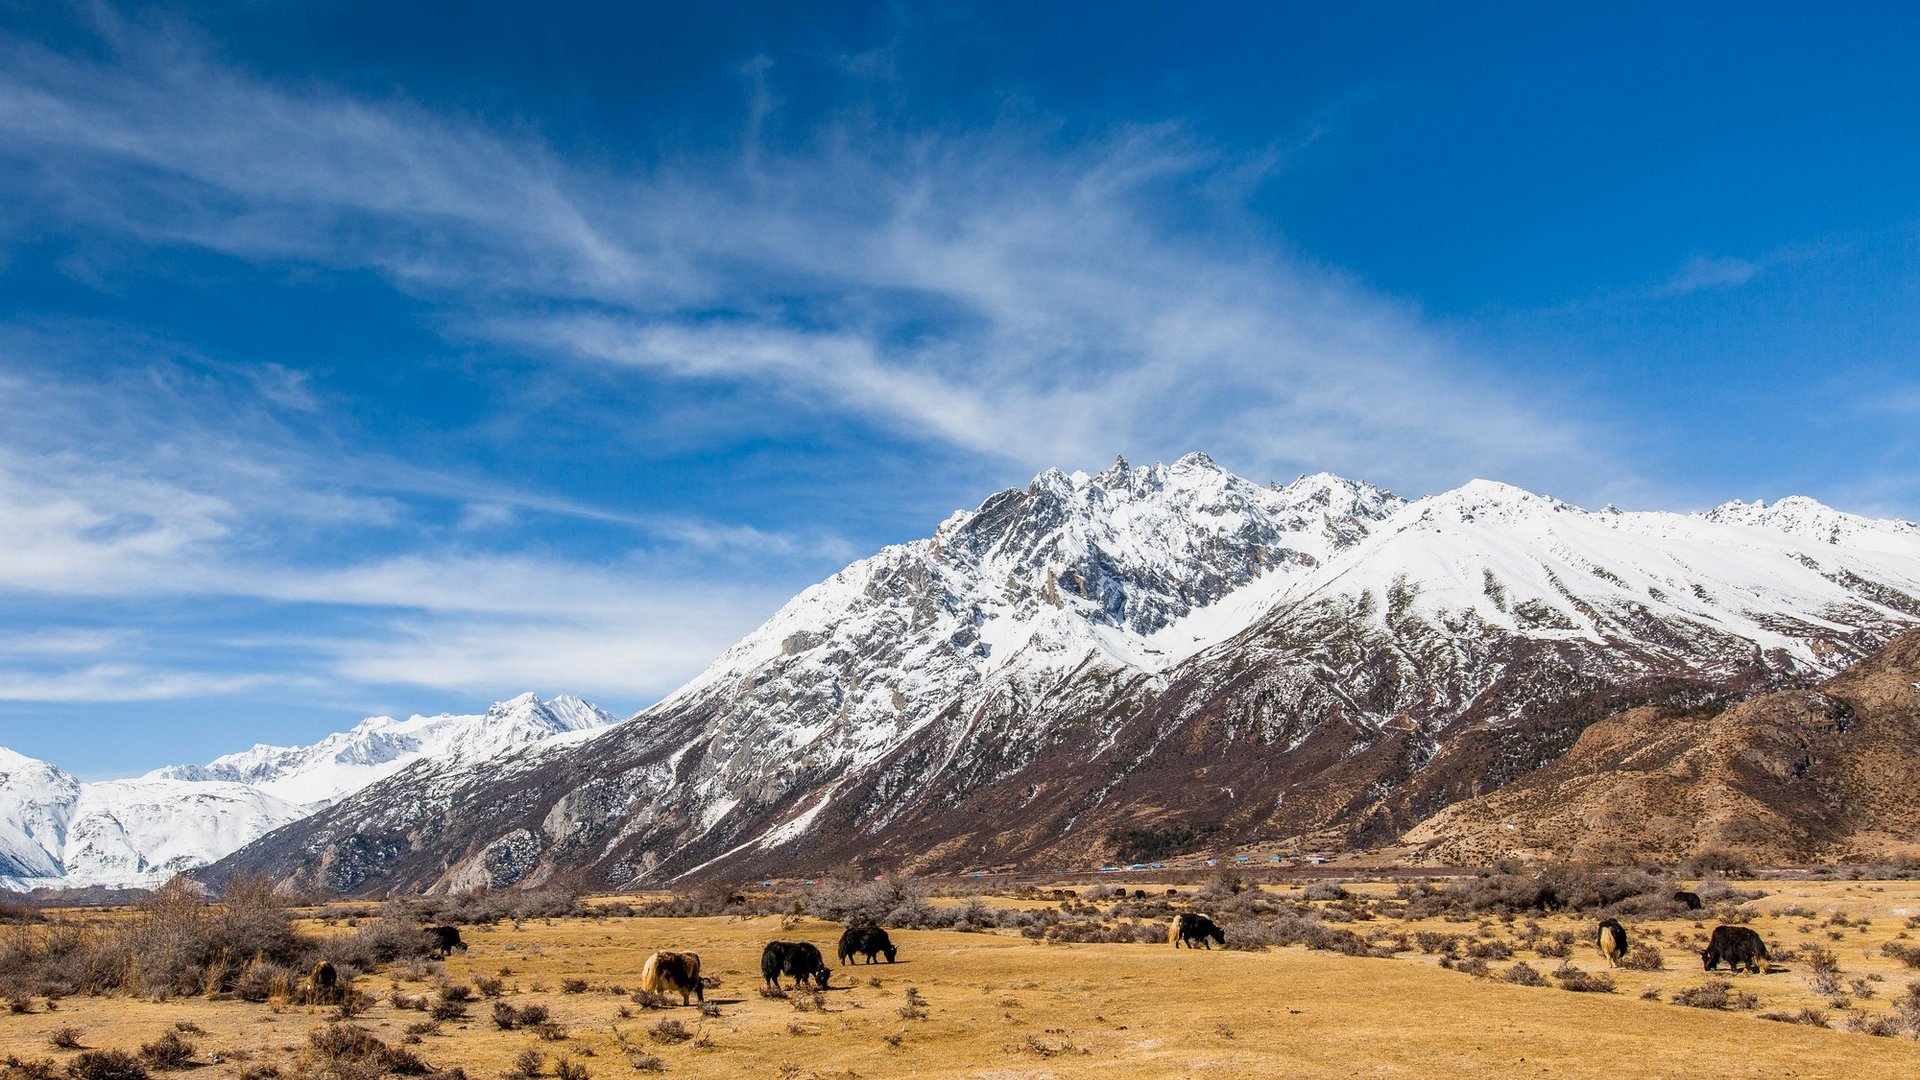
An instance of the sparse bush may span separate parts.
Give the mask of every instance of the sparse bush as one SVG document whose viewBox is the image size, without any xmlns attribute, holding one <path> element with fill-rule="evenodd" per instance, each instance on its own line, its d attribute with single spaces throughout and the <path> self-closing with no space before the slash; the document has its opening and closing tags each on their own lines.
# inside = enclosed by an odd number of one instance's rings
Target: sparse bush
<svg viewBox="0 0 1920 1080">
<path fill-rule="evenodd" d="M 1803 1007 L 1796 1011 L 1771 1011 L 1758 1014 L 1760 1019 L 1825 1028 L 1829 1026 L 1829 1013 L 1825 1010 L 1813 1007 Z"/>
<path fill-rule="evenodd" d="M 561 991 L 565 994 L 578 994 L 585 993 L 589 987 L 586 979 L 575 977 L 563 978 L 560 984 Z"/>
<path fill-rule="evenodd" d="M 1819 945 L 1810 945 L 1800 952 L 1812 975 L 1812 985 L 1815 992 L 1824 995 L 1833 995 L 1841 990 L 1841 972 L 1836 956 L 1831 950 Z"/>
<path fill-rule="evenodd" d="M 52 1059 L 23 1059 L 15 1055 L 10 1054 L 0 1061 L 0 1080 L 57 1080 L 62 1075 Z"/>
<path fill-rule="evenodd" d="M 182 1070 L 192 1064 L 195 1048 L 177 1032 L 169 1031 L 152 1041 L 141 1046 L 139 1053 L 142 1060 L 149 1068 L 162 1071 Z"/>
<path fill-rule="evenodd" d="M 1672 998 L 1674 1003 L 1697 1008 L 1723 1010 L 1754 1009 L 1758 1003 L 1754 995 L 1743 991 L 1736 991 L 1730 981 L 1710 980 L 1699 986 L 1676 992 Z"/>
<path fill-rule="evenodd" d="M 517 1056 L 514 1063 L 507 1072 L 506 1076 L 522 1080 L 539 1076 L 544 1068 L 544 1055 L 536 1049 L 529 1048 Z"/>
<path fill-rule="evenodd" d="M 1751 863 L 1744 857 L 1722 849 L 1707 849 L 1696 854 L 1683 864 L 1682 872 L 1691 877 L 1699 877 L 1711 874 L 1736 877 L 1751 876 Z"/>
<path fill-rule="evenodd" d="M 1505 981 L 1513 984 L 1525 986 L 1547 986 L 1547 979 L 1535 969 L 1523 961 L 1517 962 L 1508 969 L 1503 977 Z"/>
<path fill-rule="evenodd" d="M 1654 946 L 1642 942 L 1631 945 L 1627 953 L 1619 962 L 1620 967 L 1630 970 L 1648 972 L 1664 970 L 1666 965 L 1664 953 Z"/>
<path fill-rule="evenodd" d="M 678 1019 L 663 1019 L 648 1029 L 648 1037 L 660 1043 L 676 1043 L 685 1041 L 691 1038 L 693 1033 Z"/>
<path fill-rule="evenodd" d="M 103 1049 L 83 1051 L 67 1063 L 66 1072 L 70 1080 L 149 1080 L 150 1072 L 132 1055 L 120 1050 Z"/>
<path fill-rule="evenodd" d="M 1908 968 L 1920 969 L 1920 946 L 1905 945 L 1895 942 L 1889 942 L 1881 947 L 1882 954 L 1899 961 Z"/>
<path fill-rule="evenodd" d="M 82 1031 L 78 1028 L 70 1025 L 55 1029 L 49 1036 L 50 1044 L 59 1050 L 77 1050 L 82 1048 L 80 1041 Z"/>
<path fill-rule="evenodd" d="M 367 1028 L 351 1024 L 332 1024 L 309 1032 L 306 1060 L 321 1071 L 347 1076 L 389 1073 L 407 1076 L 422 1076 L 434 1071 L 410 1051 L 388 1046 Z"/>
<path fill-rule="evenodd" d="M 865 925 L 918 928 L 939 923 L 941 917 L 926 903 L 924 886 L 912 878 L 889 874 L 876 881 L 862 883 L 840 878 L 823 879 L 809 889 L 802 901 L 805 913 L 848 926 Z M 951 925 L 954 915 L 948 914 L 944 925 Z"/>
<path fill-rule="evenodd" d="M 1613 993 L 1616 988 L 1611 977 L 1603 973 L 1590 973 L 1572 965 L 1564 963 L 1551 974 L 1563 989 L 1572 992 Z"/>
<path fill-rule="evenodd" d="M 1353 895 L 1339 884 L 1327 880 L 1308 885 L 1302 892 L 1302 899 L 1309 901 L 1341 901 L 1346 900 Z"/>
<path fill-rule="evenodd" d="M 563 1054 L 555 1062 L 555 1077 L 559 1080 L 589 1080 L 590 1076 L 589 1070 L 584 1066 L 573 1062 L 568 1056 Z"/>
<path fill-rule="evenodd" d="M 1490 960 L 1503 960 L 1512 957 L 1512 949 L 1504 942 L 1498 939 L 1470 942 L 1464 950 L 1468 957 Z"/>
</svg>

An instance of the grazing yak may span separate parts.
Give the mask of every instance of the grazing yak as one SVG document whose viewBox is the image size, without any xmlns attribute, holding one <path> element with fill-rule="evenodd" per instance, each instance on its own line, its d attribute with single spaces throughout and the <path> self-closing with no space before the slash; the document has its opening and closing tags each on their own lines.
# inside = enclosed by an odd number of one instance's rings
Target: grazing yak
<svg viewBox="0 0 1920 1080">
<path fill-rule="evenodd" d="M 1681 890 L 1672 893 L 1672 900 L 1690 910 L 1701 910 L 1704 906 L 1702 899 L 1696 892 Z"/>
<path fill-rule="evenodd" d="M 1178 915 L 1170 928 L 1168 940 L 1177 948 L 1184 944 L 1189 948 L 1204 947 L 1211 951 L 1209 940 L 1225 945 L 1224 932 L 1205 914 L 1186 912 Z"/>
<path fill-rule="evenodd" d="M 794 978 L 796 987 L 802 986 L 811 978 L 819 989 L 827 988 L 830 974 L 817 947 L 807 942 L 773 941 L 764 946 L 761 965 L 764 979 L 769 986 L 778 989 L 781 975 Z"/>
<path fill-rule="evenodd" d="M 1599 950 L 1606 959 L 1610 967 L 1617 966 L 1628 950 L 1628 942 L 1623 926 L 1615 919 L 1609 918 L 1599 923 L 1596 943 Z"/>
<path fill-rule="evenodd" d="M 838 960 L 843 964 L 853 964 L 855 955 L 864 955 L 868 964 L 876 963 L 879 954 L 885 954 L 888 964 L 895 962 L 897 950 L 884 929 L 872 926 L 854 926 L 846 929 L 840 939 L 838 950 Z"/>
<path fill-rule="evenodd" d="M 456 927 L 443 925 L 425 928 L 425 932 L 431 937 L 430 952 L 443 959 L 455 951 L 466 952 L 468 947 L 461 938 L 460 932 Z"/>
<path fill-rule="evenodd" d="M 341 989 L 338 971 L 331 962 L 322 960 L 313 967 L 307 981 L 307 997 L 309 1002 L 316 1004 L 335 1004 L 340 1000 Z"/>
<path fill-rule="evenodd" d="M 1770 957 L 1764 942 L 1755 931 L 1747 927 L 1719 925 L 1712 931 L 1708 947 L 1701 954 L 1705 971 L 1714 971 L 1723 961 L 1735 973 L 1743 968 L 1753 973 L 1762 973 Z"/>
<path fill-rule="evenodd" d="M 704 993 L 700 970 L 701 961 L 698 954 L 690 952 L 657 951 L 645 961 L 640 974 L 640 984 L 645 991 L 660 994 L 679 992 L 683 1006 L 689 1004 L 689 996 L 704 1003 Z"/>
</svg>

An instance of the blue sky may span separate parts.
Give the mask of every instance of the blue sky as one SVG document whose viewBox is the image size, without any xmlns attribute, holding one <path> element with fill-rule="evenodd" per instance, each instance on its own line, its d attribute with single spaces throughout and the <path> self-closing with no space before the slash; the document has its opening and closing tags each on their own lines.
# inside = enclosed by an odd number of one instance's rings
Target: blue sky
<svg viewBox="0 0 1920 1080">
<path fill-rule="evenodd" d="M 319 735 L 374 712 L 470 711 L 520 691 L 575 692 L 626 713 L 670 690 L 807 583 L 1042 469 L 1171 458 L 1195 448 L 1256 479 L 1328 469 L 1418 495 L 1491 476 L 1582 503 L 1684 509 L 1799 492 L 1860 512 L 1920 518 L 1920 97 L 1912 87 L 1920 16 L 1888 6 L 1612 5 L 1579 13 L 1511 5 L 847 5 L 827 14 L 790 5 L 267 4 L 153 8 L 24 3 L 0 10 L 0 743 L 96 777 Z"/>
</svg>

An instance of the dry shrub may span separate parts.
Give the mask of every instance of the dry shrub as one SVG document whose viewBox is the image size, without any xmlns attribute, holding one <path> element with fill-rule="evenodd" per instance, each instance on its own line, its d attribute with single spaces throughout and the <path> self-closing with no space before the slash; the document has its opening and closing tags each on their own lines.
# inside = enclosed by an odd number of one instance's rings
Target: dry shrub
<svg viewBox="0 0 1920 1080">
<path fill-rule="evenodd" d="M 10 1054 L 0 1061 L 0 1080 L 58 1080 L 60 1072 L 52 1059 L 24 1059 Z"/>
<path fill-rule="evenodd" d="M 1503 960 L 1512 957 L 1512 949 L 1504 942 L 1498 939 L 1491 939 L 1482 941 L 1473 941 L 1466 946 L 1464 951 L 1468 957 L 1486 960 Z"/>
<path fill-rule="evenodd" d="M 859 882 L 843 878 L 824 878 L 806 892 L 801 904 L 806 914 L 848 926 L 859 925 L 923 928 L 933 925 L 950 926 L 958 913 L 942 915 L 926 903 L 926 888 L 911 877 L 889 874 L 875 881 Z"/>
<path fill-rule="evenodd" d="M 536 1049 L 529 1048 L 517 1056 L 513 1065 L 504 1075 L 511 1080 L 526 1080 L 540 1075 L 544 1066 L 544 1055 Z"/>
<path fill-rule="evenodd" d="M 149 1080 L 150 1073 L 134 1056 L 122 1050 L 86 1050 L 68 1062 L 66 1071 L 70 1080 Z"/>
<path fill-rule="evenodd" d="M 565 994 L 578 994 L 585 993 L 589 987 L 586 979 L 575 977 L 563 978 L 560 985 L 561 992 Z"/>
<path fill-rule="evenodd" d="M 533 1004 L 517 1007 L 507 1002 L 499 1001 L 494 1004 L 491 1015 L 496 1026 L 503 1030 L 511 1030 L 521 1027 L 535 1027 L 547 1023 L 549 1016 L 549 1010 L 545 1005 Z"/>
<path fill-rule="evenodd" d="M 1920 970 L 1920 946 L 1903 945 L 1897 942 L 1890 942 L 1880 947 L 1883 955 L 1900 961 L 1906 967 Z"/>
<path fill-rule="evenodd" d="M 1573 992 L 1613 993 L 1616 988 L 1611 977 L 1603 973 L 1590 973 L 1580 968 L 1564 963 L 1552 973 L 1555 980 L 1559 982 L 1562 989 Z"/>
<path fill-rule="evenodd" d="M 67 1050 L 77 1050 L 82 1048 L 80 1041 L 82 1032 L 79 1028 L 72 1026 L 64 1026 L 54 1030 L 49 1037 L 50 1044 L 58 1049 Z"/>
<path fill-rule="evenodd" d="M 1547 986 L 1547 979 L 1531 966 L 1523 961 L 1515 963 L 1508 969 L 1503 977 L 1505 981 L 1513 984 L 1525 986 Z"/>
<path fill-rule="evenodd" d="M 1829 1014 L 1826 1010 L 1813 1007 L 1803 1007 L 1795 1012 L 1781 1011 L 1771 1011 L 1758 1014 L 1760 1019 L 1825 1028 L 1829 1026 Z"/>
<path fill-rule="evenodd" d="M 367 1028 L 350 1024 L 332 1024 L 309 1032 L 309 1046 L 302 1060 L 303 1070 L 346 1077 L 375 1076 L 386 1073 L 408 1076 L 424 1076 L 434 1070 L 410 1051 L 388 1046 Z"/>
<path fill-rule="evenodd" d="M 663 1019 L 648 1029 L 648 1036 L 655 1041 L 665 1043 L 676 1043 L 685 1041 L 691 1038 L 693 1033 L 678 1019 Z"/>
<path fill-rule="evenodd" d="M 195 1052 L 195 1047 L 178 1033 L 169 1031 L 158 1038 L 141 1046 L 139 1053 L 142 1060 L 150 1068 L 161 1071 L 181 1070 L 190 1066 Z"/>
<path fill-rule="evenodd" d="M 1665 956 L 1659 948 L 1643 943 L 1632 944 L 1627 953 L 1619 962 L 1621 967 L 1630 970 L 1646 972 L 1665 970 Z"/>
<path fill-rule="evenodd" d="M 1758 1006 L 1757 997 L 1744 991 L 1736 991 L 1729 981 L 1709 980 L 1700 986 L 1676 992 L 1671 999 L 1674 1003 L 1697 1008 L 1723 1010 L 1752 1009 Z"/>
</svg>

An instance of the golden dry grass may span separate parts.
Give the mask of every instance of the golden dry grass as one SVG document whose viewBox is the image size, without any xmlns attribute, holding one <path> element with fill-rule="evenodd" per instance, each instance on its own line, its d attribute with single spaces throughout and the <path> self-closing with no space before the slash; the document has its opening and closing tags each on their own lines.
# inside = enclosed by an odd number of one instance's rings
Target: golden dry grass
<svg viewBox="0 0 1920 1080">
<path fill-rule="evenodd" d="M 472 949 L 444 964 L 444 978 L 500 977 L 510 1004 L 546 1004 L 566 1037 L 496 1029 L 484 999 L 410 1048 L 437 1067 L 461 1066 L 476 1077 L 501 1075 L 528 1048 L 545 1055 L 547 1076 L 561 1053 L 602 1079 L 633 1074 L 632 1057 L 658 1057 L 668 1076 L 865 1077 L 912 1076 L 1064 1077 L 1165 1076 L 1429 1077 L 1443 1075 L 1594 1077 L 1852 1077 L 1920 1075 L 1920 1044 L 1641 1000 L 1649 983 L 1665 997 L 1708 978 L 1682 943 L 1712 926 L 1676 919 L 1628 929 L 1636 938 L 1660 930 L 1668 971 L 1614 971 L 1618 994 L 1573 994 L 1554 987 L 1525 988 L 1441 969 L 1433 957 L 1355 958 L 1292 947 L 1261 953 L 1175 950 L 1164 945 L 1050 945 L 1008 936 L 896 930 L 901 963 L 838 967 L 818 1009 L 759 996 L 758 950 L 770 938 L 814 940 L 831 957 L 838 926 L 767 919 L 570 919 L 463 929 Z M 331 1008 L 284 1009 L 232 1001 L 72 998 L 51 1012 L 0 1015 L 0 1053 L 63 1060 L 47 1038 L 58 1027 L 78 1027 L 85 1046 L 133 1049 L 183 1021 L 201 1027 L 199 1077 L 237 1076 L 248 1065 L 291 1062 Z M 1879 1012 L 1919 974 L 1878 953 L 1920 910 L 1920 883 L 1767 882 L 1754 925 L 1776 947 L 1819 942 L 1838 954 L 1845 982 L 1880 975 L 1875 997 L 1855 1004 Z M 656 948 L 691 949 L 722 983 L 707 993 L 720 1015 L 706 1018 L 693 1008 L 643 1009 L 628 998 L 645 957 Z M 358 1020 L 396 1046 L 424 1014 L 392 1006 L 388 992 L 431 993 L 437 975 L 412 980 L 398 969 L 360 978 L 358 986 L 381 999 Z M 1803 963 L 1773 974 L 1730 978 L 1769 1010 L 1823 1004 Z M 1353 928 L 1466 932 L 1512 940 L 1522 923 L 1373 920 Z M 1585 937 L 1590 920 L 1555 917 L 1540 925 L 1579 933 L 1572 961 L 1592 972 L 1606 968 Z M 664 1019 L 679 1020 L 695 1038 L 659 1043 L 649 1030 Z M 902 1016 L 910 987 L 925 1001 L 925 1018 Z M 560 991 L 568 978 L 587 980 L 583 994 Z M 1869 927 L 1826 925 L 1833 912 Z M 1517 955 L 1546 972 L 1560 961 Z M 1814 917 L 1773 914 L 1798 905 Z"/>
</svg>

